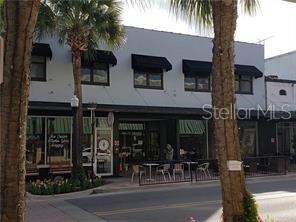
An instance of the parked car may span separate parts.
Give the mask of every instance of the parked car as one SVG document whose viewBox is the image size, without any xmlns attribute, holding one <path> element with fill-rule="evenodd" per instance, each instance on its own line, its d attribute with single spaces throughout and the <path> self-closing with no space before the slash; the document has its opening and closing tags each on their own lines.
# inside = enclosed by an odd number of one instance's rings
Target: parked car
<svg viewBox="0 0 296 222">
<path fill-rule="evenodd" d="M 96 155 L 97 161 L 102 161 L 102 160 L 106 162 L 112 161 L 111 160 L 111 154 L 109 150 L 107 152 L 105 151 L 101 151 L 101 150 L 97 148 L 96 151 Z M 92 151 L 90 147 L 83 149 L 82 153 L 83 163 L 91 163 L 91 156 L 92 158 L 91 151 Z"/>
</svg>

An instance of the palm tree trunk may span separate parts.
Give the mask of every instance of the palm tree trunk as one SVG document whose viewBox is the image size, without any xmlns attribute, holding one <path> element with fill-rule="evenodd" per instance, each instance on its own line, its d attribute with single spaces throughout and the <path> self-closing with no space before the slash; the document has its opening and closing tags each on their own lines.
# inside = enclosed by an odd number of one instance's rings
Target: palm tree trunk
<svg viewBox="0 0 296 222">
<path fill-rule="evenodd" d="M 245 181 L 243 169 L 240 171 L 230 171 L 227 166 L 227 162 L 230 160 L 236 160 L 241 161 L 241 157 L 237 123 L 234 112 L 235 108 L 234 61 L 234 35 L 236 27 L 237 13 L 237 0 L 221 0 L 217 1 L 213 1 L 213 10 L 214 30 L 215 36 L 213 41 L 214 45 L 213 50 L 213 84 L 212 99 L 213 111 L 223 111 L 227 110 L 233 115 L 221 115 L 217 112 L 213 119 L 214 125 L 215 145 L 218 149 L 220 176 L 223 204 L 223 210 L 224 222 L 240 221 L 244 210 L 243 205 L 244 197 L 246 193 Z"/>
<path fill-rule="evenodd" d="M 1 222 L 24 222 L 25 200 L 25 180 L 26 138 L 27 111 L 28 107 L 29 85 L 29 71 L 31 56 L 33 34 L 40 6 L 40 0 L 33 0 L 31 1 L 5 1 L 4 9 L 5 29 L 6 33 L 5 38 L 4 71 L 4 82 L 1 86 L 0 90 L 1 102 L 1 137 L 0 141 L 1 161 L 1 176 L 0 180 L 1 186 Z"/>
<path fill-rule="evenodd" d="M 82 96 L 81 77 L 80 73 L 81 65 L 81 53 L 79 49 L 72 49 L 72 62 L 73 66 L 74 88 L 74 95 L 76 95 L 79 100 L 79 105 L 77 109 L 76 116 L 74 117 L 73 132 L 73 137 L 72 156 L 73 170 L 72 174 L 74 179 L 77 179 L 77 175 L 78 165 L 81 164 L 82 153 L 81 146 L 81 142 L 83 130 L 83 115 Z"/>
</svg>

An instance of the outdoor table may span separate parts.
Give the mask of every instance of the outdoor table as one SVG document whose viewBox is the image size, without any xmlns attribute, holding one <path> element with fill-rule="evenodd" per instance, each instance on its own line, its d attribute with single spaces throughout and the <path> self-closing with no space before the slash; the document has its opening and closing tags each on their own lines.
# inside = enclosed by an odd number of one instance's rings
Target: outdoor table
<svg viewBox="0 0 296 222">
<path fill-rule="evenodd" d="M 149 168 L 149 179 L 146 180 L 152 181 L 152 166 L 157 166 L 160 164 L 154 163 L 146 163 L 142 165 L 150 167 Z"/>
<path fill-rule="evenodd" d="M 184 161 L 186 162 L 181 162 L 188 165 L 188 169 L 189 173 L 188 171 L 190 177 L 191 173 L 191 165 L 196 164 L 197 166 L 198 162 L 190 161 Z"/>
</svg>

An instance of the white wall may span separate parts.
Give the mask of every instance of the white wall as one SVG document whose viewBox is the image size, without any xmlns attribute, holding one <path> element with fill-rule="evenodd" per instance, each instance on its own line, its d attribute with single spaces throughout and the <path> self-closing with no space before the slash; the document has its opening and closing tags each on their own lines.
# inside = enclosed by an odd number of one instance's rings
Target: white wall
<svg viewBox="0 0 296 222">
<path fill-rule="evenodd" d="M 267 107 L 272 108 L 278 111 L 288 110 L 295 111 L 296 107 L 296 85 L 293 83 L 272 82 L 271 82 L 266 82 L 267 96 Z M 286 96 L 278 94 L 281 89 L 286 90 L 287 94 Z"/>
<path fill-rule="evenodd" d="M 283 79 L 296 80 L 296 51 L 294 51 L 289 53 L 273 57 L 265 60 L 265 74 L 266 76 L 271 75 L 276 75 L 281 79 Z"/>
<path fill-rule="evenodd" d="M 176 107 L 201 107 L 205 104 L 211 104 L 211 97 L 210 93 L 202 92 L 184 92 L 184 76 L 182 73 L 182 59 L 188 59 L 204 61 L 211 61 L 212 55 L 212 40 L 207 38 L 185 35 L 163 32 L 127 27 L 127 41 L 125 45 L 114 53 L 119 63 L 115 66 L 110 68 L 110 86 L 83 85 L 83 103 L 94 102 L 101 104 L 128 105 L 153 106 Z M 72 96 L 73 92 L 73 83 L 70 48 L 59 45 L 56 40 L 50 38 L 49 42 L 53 51 L 53 59 L 47 63 L 47 82 L 31 82 L 30 97 L 30 101 L 68 102 Z M 173 69 L 164 73 L 164 90 L 139 89 L 135 89 L 133 85 L 133 71 L 131 67 L 131 53 L 166 57 L 172 63 Z M 251 44 L 247 43 L 236 43 L 236 56 L 235 60 L 236 64 L 249 65 L 254 65 L 263 72 L 264 70 L 264 49 L 262 45 Z M 264 78 L 259 78 L 254 80 L 253 90 L 255 95 L 238 95 L 238 106 L 245 108 L 255 107 L 259 104 L 264 107 L 265 102 Z"/>
</svg>

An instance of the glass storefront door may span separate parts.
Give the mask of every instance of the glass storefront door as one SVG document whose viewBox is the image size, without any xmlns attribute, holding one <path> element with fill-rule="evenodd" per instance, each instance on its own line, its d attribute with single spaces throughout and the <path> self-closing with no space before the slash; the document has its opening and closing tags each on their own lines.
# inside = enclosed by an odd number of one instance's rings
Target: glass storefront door
<svg viewBox="0 0 296 222">
<path fill-rule="evenodd" d="M 278 154 L 282 155 L 286 155 L 289 156 L 290 162 L 291 163 L 296 164 L 296 124 L 291 122 L 282 122 L 277 124 L 277 140 L 278 150 Z"/>
<path fill-rule="evenodd" d="M 247 122 L 240 121 L 242 122 L 238 122 L 239 138 L 240 139 L 241 153 L 243 159 L 247 157 L 254 156 L 256 156 L 257 152 L 257 126 L 256 122 L 252 122 L 246 121 Z"/>
<path fill-rule="evenodd" d="M 113 139 L 112 128 L 96 128 L 95 139 L 96 137 L 95 144 L 96 150 L 95 152 L 96 156 L 94 165 L 96 174 L 101 176 L 105 176 L 112 175 L 113 173 Z"/>
</svg>

